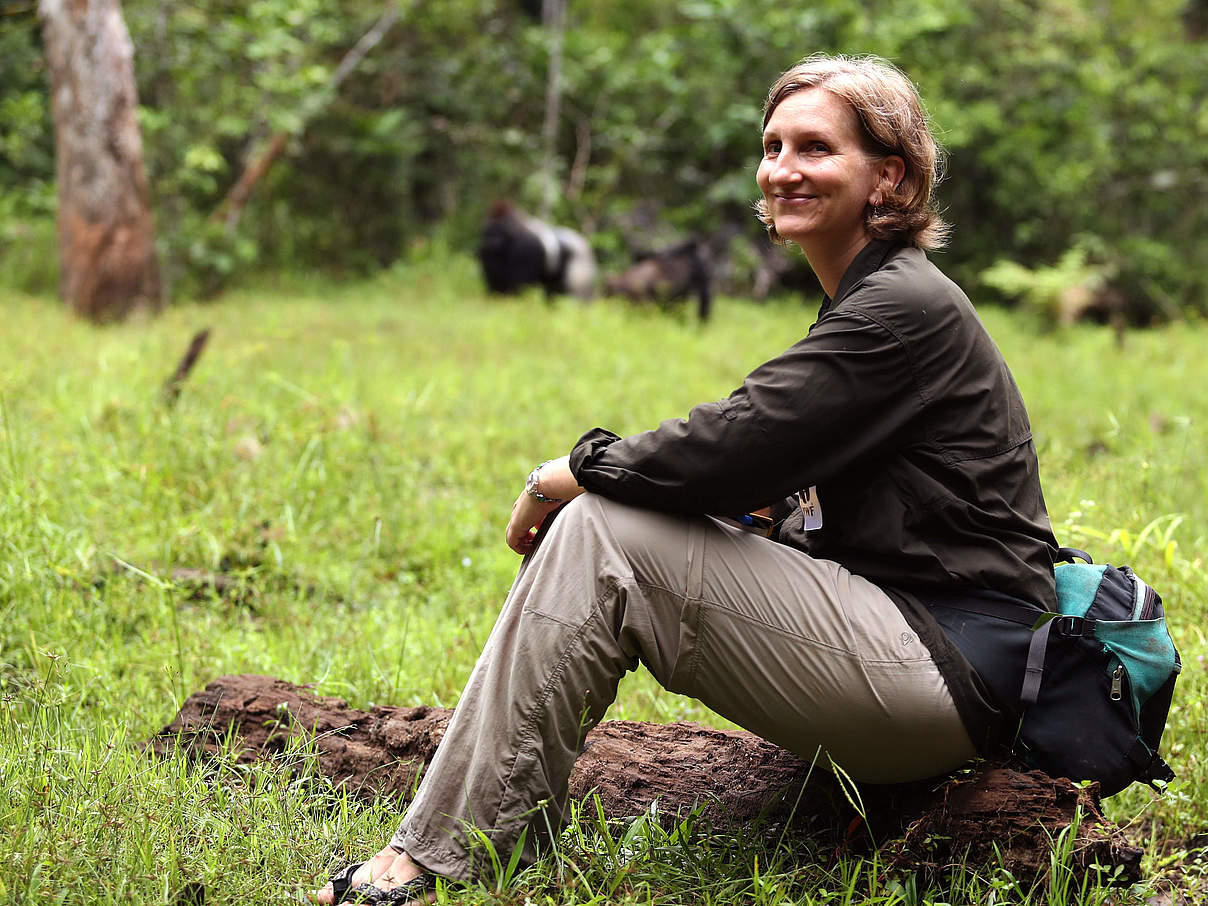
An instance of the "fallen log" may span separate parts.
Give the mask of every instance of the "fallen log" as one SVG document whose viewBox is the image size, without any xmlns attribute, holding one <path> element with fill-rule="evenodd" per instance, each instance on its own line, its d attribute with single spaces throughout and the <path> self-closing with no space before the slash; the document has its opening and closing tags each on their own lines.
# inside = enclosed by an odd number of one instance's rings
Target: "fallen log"
<svg viewBox="0 0 1208 906">
<path fill-rule="evenodd" d="M 843 790 L 833 775 L 747 732 L 714 729 L 690 723 L 654 724 L 607 720 L 590 732 L 571 778 L 570 793 L 577 798 L 598 794 L 607 818 L 624 818 L 652 811 L 670 817 L 695 808 L 715 827 L 730 827 L 760 817 L 811 832 L 828 831 L 854 851 L 878 841 L 889 864 L 932 871 L 950 864 L 1005 866 L 1023 883 L 1042 878 L 1049 869 L 1053 843 L 1076 822 L 1070 865 L 1077 873 L 1099 866 L 1121 883 L 1138 880 L 1141 854 L 1101 812 L 1095 785 L 1084 787 L 1037 772 L 987 764 L 929 781 Z M 368 711 L 352 709 L 342 699 L 316 696 L 307 688 L 264 675 L 223 676 L 188 698 L 173 721 L 146 744 L 162 756 L 179 749 L 197 758 L 212 758 L 229 748 L 228 737 L 238 736 L 237 760 L 246 763 L 278 757 L 299 740 L 311 745 L 321 774 L 366 799 L 386 792 L 408 797 L 443 737 L 451 710 L 428 707 L 375 707 Z"/>
</svg>

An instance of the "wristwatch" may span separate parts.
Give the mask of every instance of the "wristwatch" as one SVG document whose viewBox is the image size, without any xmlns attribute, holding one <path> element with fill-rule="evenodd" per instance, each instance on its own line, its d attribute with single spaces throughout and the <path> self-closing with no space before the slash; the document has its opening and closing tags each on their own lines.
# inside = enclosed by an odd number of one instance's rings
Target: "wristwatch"
<svg viewBox="0 0 1208 906">
<path fill-rule="evenodd" d="M 547 460 L 536 467 L 529 474 L 525 483 L 525 492 L 539 502 L 544 503 L 559 503 L 563 502 L 561 498 L 548 497 L 541 493 L 539 487 L 539 474 L 541 469 L 551 461 Z"/>
</svg>

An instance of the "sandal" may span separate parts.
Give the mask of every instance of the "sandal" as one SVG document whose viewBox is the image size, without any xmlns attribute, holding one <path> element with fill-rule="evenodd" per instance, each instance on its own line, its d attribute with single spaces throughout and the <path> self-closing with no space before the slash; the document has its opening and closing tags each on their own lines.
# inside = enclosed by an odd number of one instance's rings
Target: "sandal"
<svg viewBox="0 0 1208 906">
<path fill-rule="evenodd" d="M 346 901 L 346 896 L 352 884 L 352 879 L 355 873 L 364 863 L 351 863 L 329 878 L 333 891 L 333 903 L 338 904 Z M 367 886 L 362 884 L 357 887 Z"/>
<path fill-rule="evenodd" d="M 435 877 L 427 872 L 421 872 L 418 876 L 389 890 L 383 890 L 371 884 L 359 884 L 347 891 L 347 898 L 344 902 L 372 904 L 404 904 L 424 897 L 435 890 Z"/>
</svg>

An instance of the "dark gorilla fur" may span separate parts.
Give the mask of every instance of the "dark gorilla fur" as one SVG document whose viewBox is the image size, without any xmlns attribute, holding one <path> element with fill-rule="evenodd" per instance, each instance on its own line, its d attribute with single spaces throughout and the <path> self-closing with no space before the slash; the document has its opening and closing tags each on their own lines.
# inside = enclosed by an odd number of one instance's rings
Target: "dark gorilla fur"
<svg viewBox="0 0 1208 906">
<path fill-rule="evenodd" d="M 493 293 L 510 294 L 532 285 L 544 287 L 547 297 L 567 293 L 586 299 L 594 295 L 596 272 L 595 260 L 589 244 L 581 234 L 567 228 L 552 226 L 525 214 L 507 202 L 496 202 L 491 208 L 480 238 L 477 253 L 488 289 Z"/>
<path fill-rule="evenodd" d="M 620 274 L 608 279 L 607 290 L 610 294 L 625 296 L 633 301 L 675 302 L 685 298 L 692 292 L 698 297 L 698 315 L 702 322 L 709 318 L 712 306 L 711 279 L 707 256 L 702 244 L 696 240 L 689 240 L 671 248 L 635 256 L 636 263 Z"/>
</svg>

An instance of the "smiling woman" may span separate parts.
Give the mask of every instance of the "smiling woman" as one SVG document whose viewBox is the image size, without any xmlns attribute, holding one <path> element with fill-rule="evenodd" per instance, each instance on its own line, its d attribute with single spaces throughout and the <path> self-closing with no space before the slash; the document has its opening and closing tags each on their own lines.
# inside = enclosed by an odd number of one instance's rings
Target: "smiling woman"
<svg viewBox="0 0 1208 906">
<path fill-rule="evenodd" d="M 785 72 L 770 88 L 764 110 L 764 154 L 756 177 L 764 197 L 755 208 L 773 240 L 785 245 L 795 240 L 780 229 L 772 207 L 777 195 L 811 194 L 811 178 L 836 182 L 834 155 L 843 157 L 842 166 L 864 171 L 873 182 L 864 198 L 854 191 L 863 184 L 855 179 L 850 203 L 857 208 L 867 239 L 891 239 L 931 251 L 944 246 L 949 228 L 935 210 L 932 193 L 942 174 L 942 153 L 931 132 L 920 99 L 907 78 L 890 64 L 875 59 L 813 56 Z M 784 160 L 786 138 L 811 143 L 796 149 L 805 159 Z M 815 254 L 821 264 L 833 264 L 825 254 Z M 827 134 L 810 134 L 809 129 L 825 129 Z M 797 179 L 804 187 L 793 192 Z M 807 166 L 811 159 L 820 166 Z"/>
<path fill-rule="evenodd" d="M 854 111 L 842 99 L 822 88 L 809 88 L 788 97 L 777 105 L 764 128 L 764 154 L 756 176 L 777 235 L 801 246 L 827 293 L 834 296 L 840 277 L 860 249 L 868 242 L 864 211 L 880 207 L 885 196 L 895 191 L 905 172 L 905 162 L 897 154 L 870 154 Z"/>
<path fill-rule="evenodd" d="M 988 700 L 974 670 L 929 610 L 938 603 L 1010 599 L 1052 610 L 1054 541 L 1043 499 L 1027 415 L 1010 372 L 965 295 L 927 260 L 922 248 L 937 245 L 943 229 L 930 204 L 937 153 L 914 89 L 894 67 L 875 59 L 811 58 L 784 75 L 769 95 L 757 181 L 764 195 L 760 215 L 776 238 L 800 245 L 827 292 L 816 324 L 789 350 L 754 369 L 726 399 L 697 405 L 688 416 L 624 438 L 598 427 L 583 435 L 569 454 L 533 468 L 511 511 L 505 541 L 525 559 L 430 767 L 392 841 L 373 858 L 340 871 L 318 895 L 319 901 L 424 902 L 434 895 L 432 875 L 464 880 L 480 875 L 491 859 L 531 861 L 563 820 L 569 774 L 588 730 L 603 717 L 624 674 L 643 664 L 665 688 L 687 695 L 782 747 L 868 783 L 917 780 L 951 770 L 1000 743 L 1008 705 Z M 747 532 L 743 516 L 770 513 L 772 526 Z"/>
</svg>

